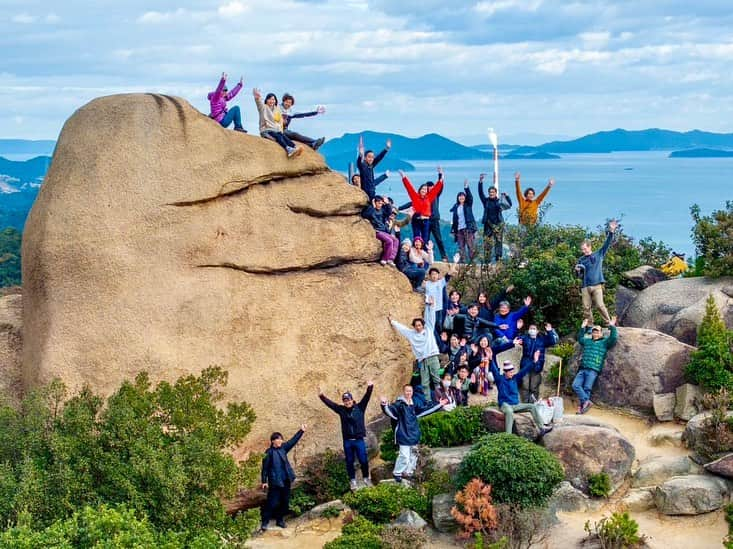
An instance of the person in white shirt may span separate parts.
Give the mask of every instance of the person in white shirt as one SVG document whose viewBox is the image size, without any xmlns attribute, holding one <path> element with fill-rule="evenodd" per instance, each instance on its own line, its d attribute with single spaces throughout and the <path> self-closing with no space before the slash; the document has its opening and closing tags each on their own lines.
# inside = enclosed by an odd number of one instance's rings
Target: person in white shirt
<svg viewBox="0 0 733 549">
<path fill-rule="evenodd" d="M 426 298 L 431 297 L 433 298 L 435 313 L 435 332 L 436 338 L 440 338 L 440 332 L 443 328 L 443 324 L 445 316 L 444 301 L 444 295 L 447 284 L 455 272 L 456 264 L 449 264 L 449 269 L 444 277 L 440 277 L 440 270 L 432 266 L 428 272 L 428 278 L 425 283 L 425 292 Z"/>
</svg>

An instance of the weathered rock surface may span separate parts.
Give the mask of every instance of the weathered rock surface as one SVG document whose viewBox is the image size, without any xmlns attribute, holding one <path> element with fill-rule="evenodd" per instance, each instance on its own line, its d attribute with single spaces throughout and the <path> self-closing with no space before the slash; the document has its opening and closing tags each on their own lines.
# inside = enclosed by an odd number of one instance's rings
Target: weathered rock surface
<svg viewBox="0 0 733 549">
<path fill-rule="evenodd" d="M 427 523 L 419 514 L 412 510 L 405 510 L 390 524 L 404 526 L 417 529 L 422 529 L 426 527 Z"/>
<path fill-rule="evenodd" d="M 674 418 L 674 412 L 676 401 L 676 394 L 672 391 L 671 393 L 655 394 L 653 398 L 653 407 L 654 413 L 658 421 L 672 421 Z"/>
<path fill-rule="evenodd" d="M 696 515 L 717 510 L 723 506 L 729 500 L 729 489 L 725 480 L 707 475 L 691 475 L 672 478 L 656 488 L 654 492 L 655 504 L 659 512 L 668 515 Z"/>
<path fill-rule="evenodd" d="M 654 395 L 674 392 L 676 388 L 684 383 L 684 369 L 694 348 L 662 333 L 647 329 L 618 327 L 619 338 L 615 346 L 609 350 L 604 368 L 594 388 L 593 399 L 611 406 L 628 408 L 647 414 L 653 414 Z M 571 368 L 573 373 L 577 371 L 579 353 L 575 354 Z"/>
<path fill-rule="evenodd" d="M 653 508 L 655 504 L 654 501 L 654 496 L 652 490 L 648 489 L 639 488 L 630 490 L 621 500 L 621 502 L 630 512 L 642 512 Z"/>
<path fill-rule="evenodd" d="M 697 337 L 697 329 L 704 315 L 706 301 L 709 295 L 713 296 L 725 322 L 729 328 L 733 328 L 733 277 L 722 277 L 718 279 L 711 279 L 703 277 L 674 279 L 657 283 L 641 292 L 628 308 L 620 321 L 623 326 L 652 329 L 666 333 L 685 343 L 694 345 Z"/>
<path fill-rule="evenodd" d="M 733 453 L 729 453 L 704 466 L 707 471 L 714 474 L 731 479 L 733 479 Z"/>
<path fill-rule="evenodd" d="M 22 307 L 23 299 L 21 294 L 11 294 L 0 297 L 0 394 L 5 395 L 12 403 L 20 400 L 22 392 L 22 346 L 23 342 L 22 325 Z"/>
<path fill-rule="evenodd" d="M 710 447 L 710 433 L 707 431 L 706 426 L 712 416 L 711 412 L 703 412 L 695 416 L 687 422 L 682 438 L 688 448 L 694 450 L 697 446 L 703 444 Z M 733 452 L 733 440 L 729 437 L 727 441 L 729 444 L 726 445 L 726 441 L 719 441 L 722 445 L 719 450 L 721 454 L 729 452 Z M 727 418 L 733 417 L 733 411 L 727 411 Z"/>
<path fill-rule="evenodd" d="M 687 383 L 676 388 L 676 402 L 674 412 L 675 417 L 687 421 L 702 411 L 701 401 L 703 394 L 699 386 Z"/>
<path fill-rule="evenodd" d="M 567 512 L 587 511 L 594 506 L 592 500 L 585 494 L 571 485 L 568 481 L 562 481 L 555 491 L 548 502 L 548 507 L 555 515 L 558 511 Z"/>
<path fill-rule="evenodd" d="M 646 438 L 651 446 L 660 446 L 667 445 L 679 447 L 683 445 L 682 438 L 683 430 L 674 424 L 663 424 L 655 425 L 648 431 Z"/>
<path fill-rule="evenodd" d="M 622 318 L 625 314 L 631 304 L 636 298 L 640 292 L 639 290 L 632 289 L 618 284 L 616 288 L 615 311 L 617 318 Z"/>
<path fill-rule="evenodd" d="M 547 449 L 558 457 L 564 466 L 566 478 L 576 489 L 588 492 L 588 475 L 606 472 L 610 477 L 615 491 L 620 486 L 629 474 L 635 455 L 635 449 L 628 440 L 615 430 L 594 426 L 565 424 L 559 426 L 543 437 L 542 443 Z"/>
<path fill-rule="evenodd" d="M 315 519 L 322 516 L 325 512 L 334 509 L 340 512 L 346 510 L 347 506 L 339 499 L 334 500 L 317 505 L 309 510 L 304 516 L 308 519 Z"/>
<path fill-rule="evenodd" d="M 686 456 L 664 456 L 651 459 L 642 463 L 634 474 L 632 480 L 632 487 L 636 488 L 643 487 L 651 487 L 660 485 L 670 478 L 692 474 L 699 474 L 704 472 L 701 467 Z"/>
<path fill-rule="evenodd" d="M 454 532 L 458 526 L 456 520 L 451 514 L 451 509 L 455 504 L 455 495 L 450 493 L 437 494 L 432 501 L 432 514 L 433 524 L 436 529 L 441 532 Z"/>
<path fill-rule="evenodd" d="M 291 435 L 302 422 L 312 426 L 298 447 L 301 456 L 341 443 L 337 417 L 312 395 L 319 384 L 333 398 L 348 388 L 360 397 L 369 378 L 385 394 L 395 394 L 411 368 L 409 345 L 391 330 L 384 316 L 389 312 L 406 322 L 421 312 L 420 298 L 411 292 L 407 279 L 394 269 L 375 264 L 380 247 L 369 224 L 358 215 L 366 202 L 365 195 L 328 169 L 320 155 L 310 150 L 290 161 L 275 142 L 223 129 L 181 99 L 151 93 L 98 98 L 80 109 L 64 124 L 49 172 L 28 219 L 23 238 L 24 323 L 23 374 L 26 388 L 60 376 L 72 390 L 86 384 L 106 395 L 144 369 L 154 381 L 175 379 L 217 364 L 230 372 L 224 398 L 250 402 L 259 416 L 245 448 L 262 449 L 273 429 Z M 370 418 L 380 413 L 374 402 L 367 411 Z"/>
<path fill-rule="evenodd" d="M 465 456 L 470 452 L 472 445 L 447 448 L 428 448 L 428 458 L 433 460 L 434 467 L 438 470 L 447 472 L 451 475 L 456 474 L 457 470 Z"/>
<path fill-rule="evenodd" d="M 514 418 L 513 433 L 533 441 L 539 437 L 539 430 L 529 412 L 514 413 Z M 488 408 L 484 410 L 482 417 L 484 424 L 491 433 L 501 433 L 505 432 L 505 415 L 499 410 L 495 408 Z"/>
<path fill-rule="evenodd" d="M 624 286 L 638 290 L 643 290 L 655 284 L 669 279 L 667 275 L 660 270 L 648 265 L 642 265 L 632 270 L 622 273 L 621 278 L 621 282 Z"/>
</svg>

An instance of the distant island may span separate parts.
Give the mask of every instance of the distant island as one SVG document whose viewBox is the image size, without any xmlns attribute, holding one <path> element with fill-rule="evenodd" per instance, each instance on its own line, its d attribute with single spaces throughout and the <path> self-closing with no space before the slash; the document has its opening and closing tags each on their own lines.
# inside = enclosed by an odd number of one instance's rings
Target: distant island
<svg viewBox="0 0 733 549">
<path fill-rule="evenodd" d="M 733 150 L 724 150 L 705 148 L 698 148 L 696 149 L 691 149 L 675 151 L 669 154 L 669 158 L 733 158 Z"/>
<path fill-rule="evenodd" d="M 524 154 L 514 151 L 501 156 L 502 159 L 519 160 L 542 160 L 557 159 L 561 159 L 561 156 L 543 151 L 539 151 L 534 153 Z"/>
</svg>

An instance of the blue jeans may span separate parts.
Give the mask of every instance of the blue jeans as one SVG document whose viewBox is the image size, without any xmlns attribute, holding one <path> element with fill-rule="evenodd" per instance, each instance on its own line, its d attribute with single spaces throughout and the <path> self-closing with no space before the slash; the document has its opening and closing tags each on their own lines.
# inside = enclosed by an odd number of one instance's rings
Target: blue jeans
<svg viewBox="0 0 733 549">
<path fill-rule="evenodd" d="M 272 130 L 268 130 L 261 133 L 262 137 L 271 139 L 275 141 L 282 147 L 287 151 L 290 147 L 291 148 L 295 147 L 295 143 L 281 132 L 279 132 Z"/>
<path fill-rule="evenodd" d="M 597 371 L 586 368 L 582 368 L 578 372 L 573 382 L 572 387 L 580 400 L 580 404 L 582 405 L 591 399 L 591 391 L 598 375 Z"/>
<path fill-rule="evenodd" d="M 347 472 L 350 480 L 354 480 L 356 476 L 354 465 L 355 457 L 359 462 L 361 467 L 362 477 L 365 479 L 369 477 L 369 467 L 366 446 L 364 439 L 345 439 L 343 442 Z"/>
<path fill-rule="evenodd" d="M 414 215 L 411 222 L 411 226 L 413 234 L 413 242 L 416 237 L 420 236 L 423 240 L 425 244 L 422 249 L 425 249 L 430 236 L 430 219 L 420 219 L 418 215 Z"/>
<path fill-rule="evenodd" d="M 233 121 L 235 129 L 241 129 L 242 125 L 241 116 L 239 106 L 234 106 L 227 112 L 223 118 L 220 123 L 223 127 L 227 128 Z"/>
</svg>

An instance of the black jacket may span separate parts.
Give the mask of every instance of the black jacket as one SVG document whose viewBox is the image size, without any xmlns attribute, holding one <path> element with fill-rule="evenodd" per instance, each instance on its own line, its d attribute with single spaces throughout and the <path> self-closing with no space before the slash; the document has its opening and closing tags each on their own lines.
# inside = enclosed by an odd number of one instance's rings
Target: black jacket
<svg viewBox="0 0 733 549">
<path fill-rule="evenodd" d="M 373 386 L 368 386 L 365 394 L 360 401 L 350 408 L 335 403 L 323 395 L 318 395 L 323 403 L 339 415 L 341 423 L 341 430 L 343 439 L 362 439 L 366 437 L 365 412 L 373 390 Z"/>
<path fill-rule="evenodd" d="M 283 443 L 280 448 L 276 448 L 272 445 L 266 450 L 262 465 L 261 482 L 277 487 L 284 487 L 287 481 L 292 483 L 296 477 L 288 459 L 287 454 L 297 443 L 303 435 L 303 431 L 299 430 L 289 441 Z"/>
<path fill-rule="evenodd" d="M 371 166 L 366 163 L 360 155 L 357 158 L 357 168 L 358 168 L 361 181 L 361 188 L 368 196 L 370 201 L 373 199 L 376 193 L 376 186 L 386 179 L 386 175 L 381 177 L 375 181 L 374 173 L 374 169 L 384 157 L 389 150 L 385 149 L 376 155 Z"/>
<path fill-rule="evenodd" d="M 508 202 L 508 206 L 500 204 L 500 198 L 498 195 L 496 199 L 491 199 L 483 192 L 483 181 L 479 181 L 478 187 L 479 191 L 479 196 L 484 207 L 484 211 L 482 219 L 482 223 L 484 226 L 488 224 L 493 225 L 499 225 L 504 223 L 503 214 L 503 210 L 509 209 L 512 205 L 511 198 L 506 193 L 502 193 Z"/>
<path fill-rule="evenodd" d="M 497 325 L 493 322 L 482 319 L 480 316 L 472 317 L 467 313 L 463 313 L 456 315 L 456 320 L 462 320 L 462 335 L 466 337 L 470 340 L 474 340 L 482 332 L 488 332 L 490 328 L 495 328 Z"/>
<path fill-rule="evenodd" d="M 466 198 L 463 207 L 466 224 L 466 229 L 472 232 L 477 232 L 477 227 L 474 215 L 472 210 L 473 198 L 470 188 L 466 187 L 463 192 L 465 193 Z M 456 235 L 458 231 L 458 216 L 457 209 L 459 205 L 457 201 L 450 210 L 452 213 L 452 220 L 451 233 Z"/>
<path fill-rule="evenodd" d="M 520 365 L 520 369 L 532 365 L 534 366 L 534 373 L 542 372 L 545 361 L 545 349 L 557 344 L 559 340 L 557 333 L 552 330 L 544 335 L 539 334 L 533 339 L 527 334 L 520 336 L 523 342 L 522 349 L 522 355 Z M 537 363 L 534 362 L 534 352 L 540 350 L 540 357 Z"/>
<path fill-rule="evenodd" d="M 381 406 L 386 415 L 396 422 L 395 431 L 395 440 L 397 445 L 413 446 L 419 444 L 421 433 L 419 425 L 418 418 L 434 413 L 442 409 L 442 404 L 429 403 L 424 406 L 419 406 L 414 403 L 409 405 L 401 395 L 394 404 Z"/>
<path fill-rule="evenodd" d="M 375 230 L 381 232 L 389 233 L 389 228 L 387 224 L 389 217 L 390 209 L 383 205 L 379 211 L 371 204 L 362 210 L 361 216 L 368 220 L 369 220 Z"/>
</svg>

